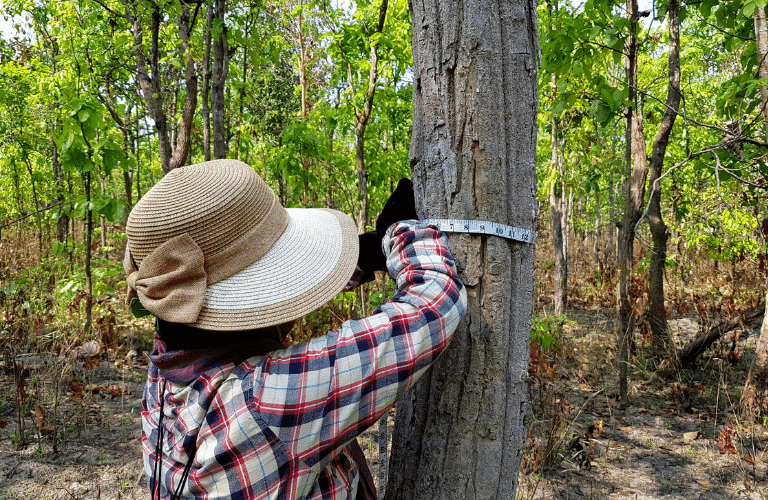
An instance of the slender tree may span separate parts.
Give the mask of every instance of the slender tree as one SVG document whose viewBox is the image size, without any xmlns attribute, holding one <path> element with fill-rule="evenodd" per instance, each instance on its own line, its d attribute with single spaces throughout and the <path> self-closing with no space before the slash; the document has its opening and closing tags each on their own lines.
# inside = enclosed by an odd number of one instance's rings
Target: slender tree
<svg viewBox="0 0 768 500">
<path fill-rule="evenodd" d="M 625 75 L 628 87 L 628 101 L 634 104 L 626 108 L 625 127 L 627 173 L 626 205 L 619 232 L 618 255 L 620 272 L 619 289 L 619 319 L 617 326 L 619 353 L 619 384 L 620 398 L 625 402 L 627 395 L 627 382 L 629 353 L 634 323 L 629 285 L 633 262 L 635 227 L 643 212 L 646 180 L 648 172 L 648 163 L 641 121 L 637 109 L 637 86 L 639 42 L 638 38 L 639 20 L 638 0 L 627 0 L 626 9 L 629 26 L 629 35 L 625 43 Z"/>
<path fill-rule="evenodd" d="M 215 5 L 213 21 L 213 49 L 214 55 L 211 88 L 211 104 L 214 152 L 213 156 L 217 159 L 227 158 L 228 146 L 226 130 L 226 103 L 224 90 L 228 75 L 230 59 L 227 30 L 225 22 L 225 16 L 227 9 L 225 0 L 215 0 Z"/>
<path fill-rule="evenodd" d="M 669 139 L 677 116 L 681 98 L 680 38 L 679 27 L 679 0 L 669 0 L 667 11 L 667 21 L 669 37 L 668 46 L 668 88 L 663 117 L 653 143 L 649 169 L 649 183 L 651 191 L 649 196 L 648 217 L 653 243 L 649 276 L 650 302 L 649 315 L 653 346 L 661 354 L 674 356 L 671 334 L 666 318 L 664 284 L 664 276 L 667 251 L 668 229 L 662 217 L 661 202 L 661 185 L 660 181 Z"/>
</svg>

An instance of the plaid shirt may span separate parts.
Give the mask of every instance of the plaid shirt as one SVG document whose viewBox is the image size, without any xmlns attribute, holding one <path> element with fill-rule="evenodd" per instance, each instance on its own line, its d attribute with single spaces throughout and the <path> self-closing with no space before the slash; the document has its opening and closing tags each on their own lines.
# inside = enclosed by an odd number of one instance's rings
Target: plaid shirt
<svg viewBox="0 0 768 500">
<path fill-rule="evenodd" d="M 153 485 L 160 402 L 164 397 L 162 457 L 159 489 L 161 498 L 170 498 L 180 482 L 190 456 L 195 455 L 181 496 L 186 498 L 281 499 L 354 499 L 360 479 L 359 468 L 345 448 L 349 442 L 381 418 L 425 371 L 447 345 L 466 307 L 466 291 L 458 278 L 445 236 L 432 226 L 402 222 L 390 228 L 382 243 L 388 256 L 387 267 L 397 284 L 398 293 L 367 318 L 350 320 L 322 337 L 262 356 L 252 357 L 237 365 L 231 363 L 208 370 L 188 385 L 167 382 L 153 364 L 149 368 L 142 406 L 144 466 L 151 490 Z"/>
</svg>

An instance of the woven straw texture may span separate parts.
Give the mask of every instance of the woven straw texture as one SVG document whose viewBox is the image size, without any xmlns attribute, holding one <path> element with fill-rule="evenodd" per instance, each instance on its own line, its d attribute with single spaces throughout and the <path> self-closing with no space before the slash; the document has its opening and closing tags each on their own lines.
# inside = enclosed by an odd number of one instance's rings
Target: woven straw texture
<svg viewBox="0 0 768 500">
<path fill-rule="evenodd" d="M 250 166 L 235 160 L 217 160 L 176 169 L 170 172 L 139 201 L 131 212 L 126 229 L 129 241 L 125 267 L 140 267 L 145 258 L 158 259 L 156 248 L 175 237 L 188 234 L 202 251 L 207 282 L 204 302 L 196 321 L 189 325 L 210 330 L 243 330 L 280 324 L 305 315 L 328 301 L 342 289 L 354 271 L 358 252 L 358 242 L 355 225 L 349 216 L 337 211 L 320 209 L 286 209 L 281 206 L 270 189 Z M 155 314 L 163 318 L 161 307 Z"/>
</svg>

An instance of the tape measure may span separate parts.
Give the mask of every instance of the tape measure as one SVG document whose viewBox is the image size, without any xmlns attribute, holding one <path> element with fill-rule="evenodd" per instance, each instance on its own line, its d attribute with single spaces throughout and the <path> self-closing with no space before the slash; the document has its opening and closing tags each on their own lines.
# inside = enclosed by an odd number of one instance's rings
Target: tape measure
<svg viewBox="0 0 768 500">
<path fill-rule="evenodd" d="M 430 223 L 438 227 L 442 232 L 467 233 L 493 235 L 527 243 L 534 243 L 536 236 L 536 232 L 520 228 L 488 221 L 449 219 L 426 219 L 422 222 Z"/>
</svg>

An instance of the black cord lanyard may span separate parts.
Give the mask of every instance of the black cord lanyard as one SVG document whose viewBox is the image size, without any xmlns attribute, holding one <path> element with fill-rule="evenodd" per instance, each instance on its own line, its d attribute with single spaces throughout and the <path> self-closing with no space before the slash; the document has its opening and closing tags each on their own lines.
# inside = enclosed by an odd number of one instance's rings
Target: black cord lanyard
<svg viewBox="0 0 768 500">
<path fill-rule="evenodd" d="M 162 476 L 162 460 L 163 456 L 162 449 L 164 430 L 162 423 L 164 416 L 164 407 L 167 382 L 165 380 L 161 396 L 156 445 L 155 452 L 155 461 L 153 473 L 153 483 L 151 496 L 151 500 L 160 499 L 160 489 L 158 484 Z M 177 486 L 171 500 L 176 500 L 180 498 L 188 477 L 196 452 L 196 447 L 189 457 L 181 478 L 180 482 Z"/>
</svg>

